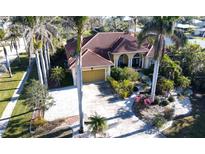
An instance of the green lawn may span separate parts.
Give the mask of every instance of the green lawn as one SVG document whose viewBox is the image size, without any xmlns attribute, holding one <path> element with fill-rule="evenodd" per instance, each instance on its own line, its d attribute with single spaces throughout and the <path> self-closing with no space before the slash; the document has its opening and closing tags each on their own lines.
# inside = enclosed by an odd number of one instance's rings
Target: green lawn
<svg viewBox="0 0 205 154">
<path fill-rule="evenodd" d="M 174 123 L 172 127 L 164 131 L 165 136 L 175 138 L 185 138 L 183 137 L 192 138 L 204 138 L 205 136 L 205 93 L 203 92 L 204 93 L 200 93 L 201 97 L 195 95 L 191 97 L 193 111 L 192 109 L 192 115 L 177 119 Z"/>
<path fill-rule="evenodd" d="M 7 104 L 10 100 L 20 81 L 23 75 L 27 68 L 28 64 L 28 60 L 27 55 L 23 54 L 25 55 L 20 55 L 21 61 L 22 62 L 18 63 L 18 60 L 14 60 L 11 64 L 11 68 L 13 75 L 13 76 L 11 79 L 8 74 L 9 73 L 4 73 L 0 78 L 0 118 Z"/>
<path fill-rule="evenodd" d="M 24 92 L 25 88 L 31 80 L 32 79 L 38 79 L 37 74 L 36 64 L 34 63 L 31 73 L 28 79 L 20 96 L 12 114 L 13 119 L 10 119 L 8 126 L 6 130 L 3 135 L 4 138 L 9 138 L 28 137 L 32 137 L 30 133 L 29 134 L 29 129 L 30 121 L 32 116 L 32 112 L 30 112 L 28 107 L 26 106 L 24 102 L 25 102 Z M 70 130 L 60 130 L 60 131 L 50 134 L 43 136 L 40 137 L 71 137 L 71 133 L 72 134 Z M 68 81 L 64 81 L 65 83 L 63 84 L 68 84 Z M 67 76 L 68 78 L 70 77 L 68 76 Z"/>
<path fill-rule="evenodd" d="M 17 103 L 12 114 L 12 116 L 17 116 L 11 119 L 10 120 L 8 126 L 3 136 L 4 137 L 9 137 L 13 138 L 20 137 L 30 137 L 29 128 L 30 121 L 32 114 L 32 112 L 29 112 L 29 111 L 28 107 L 24 104 L 25 100 L 24 95 L 24 91 L 26 86 L 31 80 L 32 79 L 37 79 L 37 72 L 35 63 L 34 62 L 33 67 L 31 73 L 27 82 L 26 83 Z"/>
</svg>

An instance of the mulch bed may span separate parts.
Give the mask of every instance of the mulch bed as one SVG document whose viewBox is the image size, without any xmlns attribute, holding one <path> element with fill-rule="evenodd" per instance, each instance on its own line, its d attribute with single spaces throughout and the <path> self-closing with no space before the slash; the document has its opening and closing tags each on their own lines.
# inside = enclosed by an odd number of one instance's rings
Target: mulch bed
<svg viewBox="0 0 205 154">
<path fill-rule="evenodd" d="M 47 122 L 43 125 L 37 128 L 34 134 L 33 133 L 33 137 L 40 138 L 48 138 L 53 137 L 57 138 L 64 137 L 72 137 L 72 129 L 70 128 L 70 124 L 71 125 L 79 120 L 79 116 L 77 114 L 76 116 L 66 117 L 68 118 L 59 119 L 52 121 Z"/>
</svg>

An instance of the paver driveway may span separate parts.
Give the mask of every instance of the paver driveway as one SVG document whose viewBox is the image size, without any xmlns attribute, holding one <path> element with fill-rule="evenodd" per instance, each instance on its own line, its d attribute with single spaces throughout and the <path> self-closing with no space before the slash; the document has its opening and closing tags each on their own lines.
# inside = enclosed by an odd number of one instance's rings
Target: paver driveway
<svg viewBox="0 0 205 154">
<path fill-rule="evenodd" d="M 103 82 L 104 83 L 89 84 L 83 86 L 83 99 L 85 115 L 85 121 L 90 116 L 96 113 L 106 118 L 109 126 L 107 133 L 109 137 L 154 137 L 161 136 L 158 131 L 137 118 L 133 113 L 131 108 L 133 101 L 133 96 L 126 100 L 123 100 L 119 98 L 113 93 L 111 89 L 107 83 Z M 45 113 L 45 119 L 48 120 L 55 120 L 53 119 L 69 116 L 78 115 L 77 89 L 73 87 L 71 88 L 65 88 L 60 90 L 55 90 L 50 93 L 56 99 L 56 105 L 54 106 Z"/>
</svg>

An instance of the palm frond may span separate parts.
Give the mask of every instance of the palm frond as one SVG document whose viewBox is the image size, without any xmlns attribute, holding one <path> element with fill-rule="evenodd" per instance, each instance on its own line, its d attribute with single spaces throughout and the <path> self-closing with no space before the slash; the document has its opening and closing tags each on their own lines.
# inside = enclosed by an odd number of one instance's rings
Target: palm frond
<svg viewBox="0 0 205 154">
<path fill-rule="evenodd" d="M 179 30 L 175 30 L 172 36 L 170 37 L 173 42 L 175 43 L 177 49 L 178 48 L 181 46 L 183 47 L 187 42 L 187 38 L 183 32 Z"/>
</svg>

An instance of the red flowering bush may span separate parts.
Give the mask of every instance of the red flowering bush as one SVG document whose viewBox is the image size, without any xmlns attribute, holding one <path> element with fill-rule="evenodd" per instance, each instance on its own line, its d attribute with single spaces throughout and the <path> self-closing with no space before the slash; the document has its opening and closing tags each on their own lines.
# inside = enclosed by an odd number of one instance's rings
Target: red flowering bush
<svg viewBox="0 0 205 154">
<path fill-rule="evenodd" d="M 152 104 L 153 102 L 149 96 L 142 95 L 138 95 L 137 97 L 136 95 L 135 102 L 141 105 L 148 106 Z"/>
</svg>

